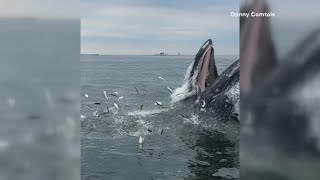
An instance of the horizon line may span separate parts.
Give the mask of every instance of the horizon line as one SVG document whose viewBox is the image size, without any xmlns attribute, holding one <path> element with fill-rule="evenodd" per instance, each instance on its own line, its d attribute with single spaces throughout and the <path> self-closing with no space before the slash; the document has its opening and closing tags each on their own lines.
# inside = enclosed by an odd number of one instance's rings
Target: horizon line
<svg viewBox="0 0 320 180">
<path fill-rule="evenodd" d="M 84 55 L 99 56 L 195 56 L 195 54 L 190 54 L 176 55 L 172 54 L 174 55 L 162 55 L 146 54 L 106 54 L 90 53 L 80 53 L 80 55 Z M 239 54 L 214 54 L 217 55 L 228 55 L 239 56 Z"/>
<path fill-rule="evenodd" d="M 0 19 L 5 20 L 14 20 L 31 21 L 42 21 L 46 20 L 65 21 L 75 21 L 79 20 L 80 22 L 80 16 L 78 17 L 71 17 L 49 16 L 26 16 L 22 15 L 14 16 L 6 16 L 0 15 Z"/>
</svg>

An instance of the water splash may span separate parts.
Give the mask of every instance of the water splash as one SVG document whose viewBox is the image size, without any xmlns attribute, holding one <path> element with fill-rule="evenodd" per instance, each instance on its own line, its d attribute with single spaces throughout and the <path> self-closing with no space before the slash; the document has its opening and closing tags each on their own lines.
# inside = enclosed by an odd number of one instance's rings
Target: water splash
<svg viewBox="0 0 320 180">
<path fill-rule="evenodd" d="M 192 62 L 189 66 L 186 73 L 185 74 L 184 82 L 182 86 L 177 88 L 172 92 L 171 97 L 172 103 L 175 103 L 193 95 L 197 93 L 197 89 L 195 88 L 190 88 L 190 86 L 195 87 L 196 87 L 196 83 L 195 85 L 196 80 L 196 76 L 192 76 L 191 80 L 190 77 L 190 76 L 194 62 Z M 198 74 L 197 70 L 196 72 L 195 70 L 194 74 Z"/>
<path fill-rule="evenodd" d="M 146 110 L 136 111 L 128 112 L 128 115 L 131 116 L 145 116 L 159 113 L 164 111 L 168 111 L 165 109 L 154 109 L 152 110 Z"/>
</svg>

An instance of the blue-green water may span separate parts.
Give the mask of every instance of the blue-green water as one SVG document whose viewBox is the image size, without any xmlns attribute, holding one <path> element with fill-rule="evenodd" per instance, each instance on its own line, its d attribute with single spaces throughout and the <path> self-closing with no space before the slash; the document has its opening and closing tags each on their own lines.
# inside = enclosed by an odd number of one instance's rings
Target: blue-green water
<svg viewBox="0 0 320 180">
<path fill-rule="evenodd" d="M 0 18 L 0 25 L 0 115 L 0 180 L 18 179 L 31 180 L 56 179 L 79 179 L 80 170 L 79 131 L 79 92 L 79 32 L 80 22 L 76 20 L 31 20 Z"/>
<path fill-rule="evenodd" d="M 82 55 L 80 59 L 81 80 L 81 179 L 186 179 L 210 179 L 239 178 L 238 144 L 239 138 L 238 124 L 223 123 L 206 113 L 199 114 L 188 107 L 179 107 L 171 106 L 170 93 L 166 87 L 174 89 L 182 85 L 185 73 L 188 67 L 193 60 L 194 56 L 100 56 Z M 215 56 L 219 74 L 239 57 L 236 56 Z M 146 140 L 141 148 L 138 141 L 140 135 Z M 163 108 L 159 108 L 153 104 L 157 101 L 163 102 Z M 118 92 L 118 96 L 112 96 L 113 92 Z M 104 95 L 105 90 L 108 100 Z"/>
</svg>

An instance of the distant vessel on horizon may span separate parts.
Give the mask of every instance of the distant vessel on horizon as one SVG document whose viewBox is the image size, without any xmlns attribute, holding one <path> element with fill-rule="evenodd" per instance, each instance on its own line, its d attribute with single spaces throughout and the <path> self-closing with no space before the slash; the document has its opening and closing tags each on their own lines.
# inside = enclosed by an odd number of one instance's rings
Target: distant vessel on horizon
<svg viewBox="0 0 320 180">
<path fill-rule="evenodd" d="M 158 54 L 153 54 L 156 56 L 180 56 L 180 52 L 179 51 L 177 55 L 168 55 L 167 53 L 161 52 Z"/>
<path fill-rule="evenodd" d="M 169 54 L 162 52 L 161 52 L 158 54 L 153 54 L 156 56 L 165 56 Z"/>
</svg>

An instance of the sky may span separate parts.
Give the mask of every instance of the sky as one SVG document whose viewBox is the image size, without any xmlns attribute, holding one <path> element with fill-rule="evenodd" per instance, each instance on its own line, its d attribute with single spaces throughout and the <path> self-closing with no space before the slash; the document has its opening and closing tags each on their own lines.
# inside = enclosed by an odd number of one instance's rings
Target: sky
<svg viewBox="0 0 320 180">
<path fill-rule="evenodd" d="M 0 17 L 29 17 L 38 18 L 59 19 L 79 19 L 80 14 L 79 9 L 79 0 L 0 0 Z"/>
<path fill-rule="evenodd" d="M 183 55 L 195 55 L 199 48 L 210 37 L 213 41 L 216 54 L 228 54 L 239 55 L 239 18 L 229 16 L 231 11 L 235 12 L 239 12 L 239 2 L 234 0 L 204 0 L 200 1 L 188 0 L 173 0 L 167 1 L 153 0 L 80 0 L 81 26 L 81 53 L 86 54 L 132 55 L 150 55 L 162 52 L 170 54 L 176 54 L 179 52 Z"/>
<path fill-rule="evenodd" d="M 239 54 L 239 23 L 238 18 L 229 16 L 231 11 L 237 12 L 241 1 L 233 0 L 204 0 L 200 1 L 188 0 L 70 0 L 0 0 L 0 17 L 34 17 L 38 18 L 73 19 L 79 19 L 81 13 L 81 53 L 88 53 L 111 54 L 154 54 L 162 51 L 171 54 L 176 54 L 179 52 L 182 54 L 194 55 L 205 40 L 209 38 L 213 39 L 216 54 Z M 276 17 L 272 19 L 272 25 L 276 43 L 280 50 L 284 52 L 292 47 L 312 30 L 320 27 L 320 22 L 318 19 L 320 12 L 317 8 L 320 4 L 320 0 L 309 0 L 308 2 L 297 0 L 269 0 L 272 11 L 276 12 Z"/>
<path fill-rule="evenodd" d="M 277 48 L 278 55 L 280 58 L 284 56 L 302 40 L 312 32 L 316 29 L 320 29 L 320 23 L 319 19 L 320 15 L 319 6 L 320 8 L 320 0 L 310 0 L 306 1 L 296 0 L 268 0 L 270 11 L 275 12 L 276 16 L 271 19 L 273 34 L 273 39 Z"/>
</svg>

